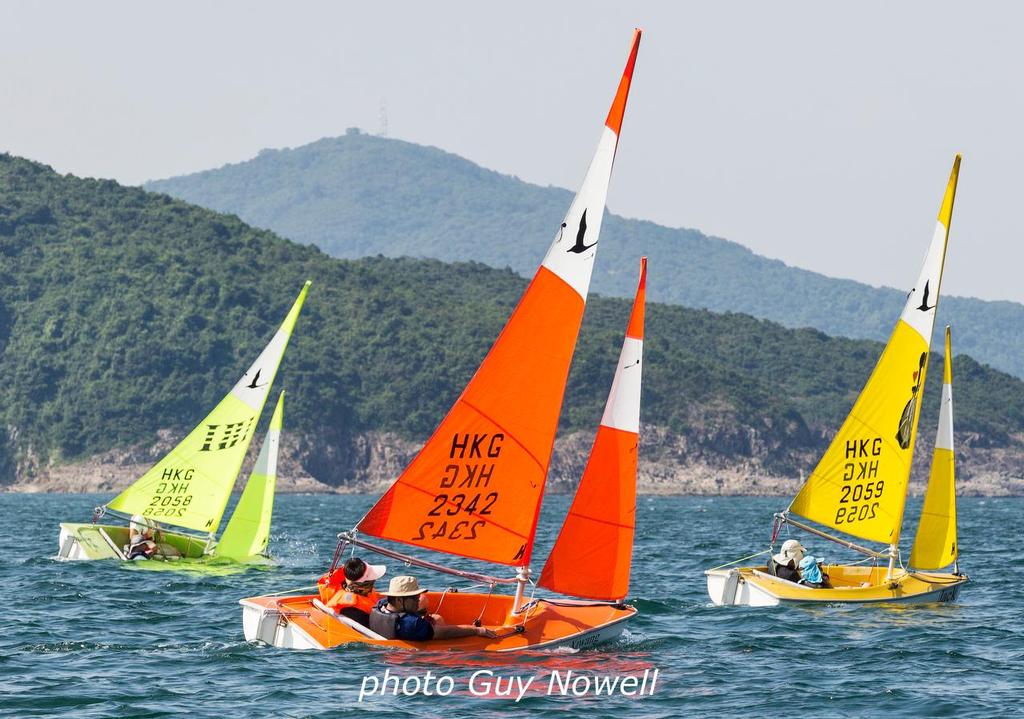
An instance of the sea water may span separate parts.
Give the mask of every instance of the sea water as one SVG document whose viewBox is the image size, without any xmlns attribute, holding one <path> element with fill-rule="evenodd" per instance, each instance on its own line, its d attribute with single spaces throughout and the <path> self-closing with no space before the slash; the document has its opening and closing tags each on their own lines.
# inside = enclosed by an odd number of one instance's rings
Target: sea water
<svg viewBox="0 0 1024 719">
<path fill-rule="evenodd" d="M 295 652 L 247 643 L 242 636 L 239 598 L 311 585 L 330 563 L 338 531 L 351 527 L 371 504 L 371 496 L 278 496 L 270 548 L 279 565 L 235 574 L 194 574 L 149 570 L 113 562 L 62 563 L 54 561 L 59 521 L 84 521 L 106 495 L 0 495 L 0 580 L 4 608 L 0 627 L 0 715 L 18 717 L 310 717 L 381 716 L 474 718 L 509 710 L 540 717 L 797 717 L 988 717 L 1020 715 L 1024 686 L 1024 499 L 961 499 L 959 506 L 962 567 L 972 578 L 956 604 L 752 608 L 711 606 L 702 570 L 766 548 L 772 516 L 786 501 L 772 498 L 640 497 L 630 600 L 641 611 L 617 643 L 595 649 L 506 655 L 391 651 L 350 645 L 328 652 Z M 546 501 L 535 556 L 538 571 L 569 503 L 565 496 Z M 448 586 L 450 578 L 388 561 L 390 575 L 411 572 L 433 589 Z M 800 539 L 816 555 L 832 561 L 846 556 L 823 540 L 804 535 Z M 394 677 L 399 690 L 371 692 L 372 678 Z M 918 501 L 909 510 L 904 553 L 909 553 Z"/>
</svg>

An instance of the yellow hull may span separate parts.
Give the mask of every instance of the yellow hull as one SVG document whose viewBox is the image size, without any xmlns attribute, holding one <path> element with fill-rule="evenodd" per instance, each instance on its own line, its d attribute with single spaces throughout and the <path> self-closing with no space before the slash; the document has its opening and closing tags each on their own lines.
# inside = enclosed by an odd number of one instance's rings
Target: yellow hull
<svg viewBox="0 0 1024 719">
<path fill-rule="evenodd" d="M 745 567 L 707 571 L 708 590 L 713 602 L 718 605 L 774 606 L 785 603 L 819 603 L 938 602 L 951 602 L 956 600 L 962 587 L 968 580 L 967 576 L 948 573 L 906 571 L 899 568 L 891 581 L 885 581 L 886 567 L 830 565 L 823 568 L 829 576 L 832 588 L 820 589 L 803 586 L 768 575 L 763 567 Z"/>
</svg>

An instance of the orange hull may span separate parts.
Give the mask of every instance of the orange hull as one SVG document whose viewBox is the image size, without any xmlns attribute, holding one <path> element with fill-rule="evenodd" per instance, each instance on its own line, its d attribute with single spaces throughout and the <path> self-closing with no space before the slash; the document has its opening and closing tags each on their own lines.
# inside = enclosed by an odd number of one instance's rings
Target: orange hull
<svg viewBox="0 0 1024 719">
<path fill-rule="evenodd" d="M 631 606 L 548 600 L 539 600 L 523 615 L 511 616 L 513 596 L 450 592 L 446 593 L 430 592 L 428 596 L 432 613 L 440 613 L 449 624 L 472 624 L 479 616 L 483 625 L 496 629 L 500 638 L 470 637 L 422 642 L 372 639 L 314 605 L 318 595 L 254 597 L 241 600 L 246 639 L 263 641 L 284 648 L 330 649 L 348 643 L 359 643 L 392 648 L 441 651 L 515 651 L 564 646 L 580 649 L 590 647 L 615 638 L 622 632 L 624 622 L 636 614 L 637 610 Z M 511 627 L 523 623 L 526 631 L 511 634 Z"/>
</svg>

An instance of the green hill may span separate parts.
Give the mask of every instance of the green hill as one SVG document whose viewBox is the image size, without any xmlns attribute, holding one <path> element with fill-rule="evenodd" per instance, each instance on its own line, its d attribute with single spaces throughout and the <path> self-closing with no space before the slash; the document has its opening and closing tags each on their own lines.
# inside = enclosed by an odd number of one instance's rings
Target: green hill
<svg viewBox="0 0 1024 719">
<path fill-rule="evenodd" d="M 351 258 L 375 255 L 429 257 L 450 261 L 474 260 L 530 276 L 571 199 L 568 190 L 533 185 L 482 168 L 462 158 L 437 149 L 351 131 L 346 135 L 287 150 L 264 150 L 254 160 L 191 175 L 148 183 L 147 188 L 242 218 L 246 222 L 300 242 L 315 244 L 333 256 Z M 834 279 L 759 256 L 740 245 L 686 229 L 674 229 L 609 214 L 602 230 L 602 252 L 593 279 L 595 292 L 628 297 L 632 291 L 634 259 L 640 252 L 649 255 L 653 266 L 651 300 L 719 311 L 743 312 L 791 327 L 813 327 L 835 336 L 886 340 L 908 289 L 875 288 L 852 281 Z M 952 322 L 962 350 L 997 368 L 1024 378 L 1024 305 L 946 296 L 940 308 L 939 323 Z M 907 282 L 916 277 L 917 267 L 907 267 Z M 918 237 L 922 253 L 930 237 Z"/>
<path fill-rule="evenodd" d="M 344 261 L 251 227 L 236 218 L 112 182 L 58 175 L 46 166 L 0 154 L 0 419 L 8 437 L 0 446 L 3 481 L 10 484 L 29 460 L 64 462 L 152 438 L 158 428 L 189 429 L 227 390 L 271 335 L 306 277 L 314 283 L 277 385 L 290 390 L 286 425 L 307 443 L 306 470 L 332 485 L 345 482 L 338 458 L 358 433 L 381 429 L 419 440 L 431 431 L 476 368 L 525 286 L 519 275 L 476 263 L 447 265 L 435 260 L 372 258 Z M 821 447 L 828 432 L 837 426 L 881 350 L 876 342 L 830 338 L 816 330 L 793 330 L 749 317 L 654 303 L 649 309 L 643 420 L 686 439 L 694 452 L 713 451 L 733 458 L 758 457 L 776 471 L 796 474 L 796 457 Z M 594 297 L 589 305 L 563 411 L 563 429 L 592 431 L 601 413 L 629 310 L 627 300 Z M 1024 383 L 963 356 L 956 359 L 958 430 L 996 446 L 1009 446 L 1024 429 Z M 936 398 L 938 372 L 932 372 L 927 396 Z M 937 413 L 937 398 L 927 404 L 926 417 Z M 651 261 L 651 276 L 666 272 Z"/>
</svg>

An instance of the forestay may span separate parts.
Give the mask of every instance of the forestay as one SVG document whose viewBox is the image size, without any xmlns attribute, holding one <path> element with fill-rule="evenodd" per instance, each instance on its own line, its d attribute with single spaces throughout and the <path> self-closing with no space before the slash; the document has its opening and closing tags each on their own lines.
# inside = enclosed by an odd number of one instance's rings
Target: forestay
<svg viewBox="0 0 1024 719">
<path fill-rule="evenodd" d="M 307 281 L 281 326 L 253 364 L 225 397 L 197 427 L 143 476 L 107 505 L 111 509 L 127 514 L 139 514 L 169 525 L 211 533 L 216 532 L 246 452 L 310 285 Z"/>
<path fill-rule="evenodd" d="M 595 155 L 580 188 L 543 262 L 478 371 L 418 455 L 358 525 L 359 530 L 370 535 L 447 553 L 514 566 L 528 565 L 536 524 L 568 372 L 583 314 L 605 206 L 605 200 L 640 37 L 639 30 L 634 35 L 629 57 Z"/>
<path fill-rule="evenodd" d="M 848 534 L 868 540 L 894 545 L 898 542 L 923 390 L 960 163 L 959 154 L 955 160 L 935 229 L 918 281 L 910 292 L 899 320 L 873 372 L 850 413 L 816 468 L 791 504 L 789 511 Z"/>
</svg>

